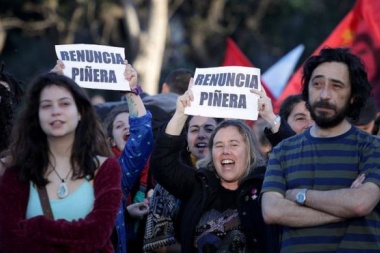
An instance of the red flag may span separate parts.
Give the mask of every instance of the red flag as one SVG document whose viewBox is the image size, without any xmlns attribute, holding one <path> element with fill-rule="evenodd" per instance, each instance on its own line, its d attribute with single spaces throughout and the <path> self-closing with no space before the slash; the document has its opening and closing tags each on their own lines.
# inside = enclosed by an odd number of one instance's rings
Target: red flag
<svg viewBox="0 0 380 253">
<path fill-rule="evenodd" d="M 358 1 L 355 6 L 343 19 L 328 37 L 312 54 L 313 55 L 318 54 L 321 49 L 326 46 L 331 47 L 348 47 L 352 45 L 357 28 L 361 19 L 359 14 L 358 16 L 358 12 L 360 12 L 360 6 Z M 298 94 L 301 92 L 302 67 L 300 67 L 293 75 L 284 90 L 280 96 L 277 100 L 275 106 L 275 111 L 279 111 L 280 106 L 284 99 L 288 97 L 289 95 Z"/>
<path fill-rule="evenodd" d="M 358 5 L 359 5 L 357 9 L 358 15 L 361 15 L 364 22 L 368 25 L 369 31 L 373 34 L 373 38 L 378 41 L 380 41 L 380 17 L 379 13 L 380 9 L 380 1 L 376 0 L 358 0 Z"/>
<path fill-rule="evenodd" d="M 223 61 L 221 65 L 224 66 L 239 66 L 250 67 L 254 67 L 252 63 L 249 60 L 243 53 L 231 38 L 227 38 L 227 44 L 225 56 Z M 273 104 L 276 100 L 272 93 L 267 87 L 263 81 L 261 79 L 261 84 L 265 90 L 269 98 L 271 98 Z"/>
</svg>

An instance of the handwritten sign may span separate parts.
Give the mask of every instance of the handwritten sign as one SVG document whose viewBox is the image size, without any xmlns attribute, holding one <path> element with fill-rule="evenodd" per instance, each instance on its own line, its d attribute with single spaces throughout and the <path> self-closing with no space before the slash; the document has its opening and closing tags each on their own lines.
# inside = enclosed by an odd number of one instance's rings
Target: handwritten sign
<svg viewBox="0 0 380 253">
<path fill-rule="evenodd" d="M 190 107 L 185 107 L 185 114 L 209 117 L 236 119 L 257 120 L 258 114 L 258 95 L 251 93 L 251 89 L 261 90 L 260 75 L 260 69 L 256 68 L 242 67 L 234 67 L 197 68 L 194 77 L 194 83 L 191 89 L 195 98 Z"/>
<path fill-rule="evenodd" d="M 125 57 L 124 48 L 97 45 L 81 44 L 69 44 L 67 45 L 56 45 L 55 48 L 57 56 L 65 65 L 64 71 L 64 75 L 68 76 L 78 83 L 83 88 L 101 89 L 114 90 L 130 90 L 129 82 L 124 77 L 125 64 L 123 64 Z"/>
</svg>

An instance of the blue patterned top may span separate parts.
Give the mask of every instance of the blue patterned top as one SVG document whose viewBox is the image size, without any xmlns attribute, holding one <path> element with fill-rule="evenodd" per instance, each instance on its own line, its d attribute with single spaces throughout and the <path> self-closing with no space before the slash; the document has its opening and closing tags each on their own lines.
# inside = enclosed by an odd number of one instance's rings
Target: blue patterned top
<svg viewBox="0 0 380 253">
<path fill-rule="evenodd" d="M 152 125 L 151 123 L 152 115 L 148 110 L 147 114 L 141 117 L 129 117 L 130 129 L 130 135 L 122 152 L 119 158 L 120 165 L 122 170 L 122 182 L 123 198 L 116 220 L 116 229 L 118 236 L 118 247 L 114 250 L 119 253 L 127 253 L 127 245 L 126 228 L 124 222 L 124 208 L 128 196 L 134 184 L 139 177 L 152 151 L 153 139 Z"/>
</svg>

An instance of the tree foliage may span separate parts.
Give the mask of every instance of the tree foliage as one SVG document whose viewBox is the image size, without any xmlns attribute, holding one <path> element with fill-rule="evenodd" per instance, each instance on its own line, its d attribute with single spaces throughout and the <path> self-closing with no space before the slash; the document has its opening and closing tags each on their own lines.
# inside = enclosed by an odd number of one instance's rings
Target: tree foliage
<svg viewBox="0 0 380 253">
<path fill-rule="evenodd" d="M 264 71 L 283 55 L 300 43 L 305 44 L 305 52 L 303 58 L 307 57 L 327 36 L 354 4 L 355 0 L 321 0 L 317 1 L 295 0 L 141 0 L 69 0 L 65 1 L 51 0 L 2 0 L 0 11 L 0 60 L 6 63 L 6 69 L 26 81 L 37 74 L 53 67 L 56 60 L 54 45 L 59 44 L 81 43 L 102 44 L 126 48 L 126 57 L 138 70 L 143 87 L 151 93 L 157 92 L 162 79 L 171 70 L 178 67 L 186 67 L 193 70 L 197 67 L 208 67 L 219 66 L 223 58 L 225 49 L 225 39 L 229 36 L 233 38 L 242 50 L 255 65 Z"/>
</svg>

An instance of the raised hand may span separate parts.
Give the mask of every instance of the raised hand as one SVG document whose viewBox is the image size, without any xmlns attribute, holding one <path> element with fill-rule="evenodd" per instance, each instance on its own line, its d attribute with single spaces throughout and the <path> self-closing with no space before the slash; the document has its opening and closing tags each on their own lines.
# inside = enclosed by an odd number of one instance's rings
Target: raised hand
<svg viewBox="0 0 380 253">
<path fill-rule="evenodd" d="M 193 78 L 191 78 L 189 82 L 188 90 L 182 95 L 178 97 L 176 107 L 176 113 L 183 114 L 186 107 L 191 106 L 191 103 L 194 99 L 193 93 L 191 89 L 193 85 Z"/>
<path fill-rule="evenodd" d="M 126 59 L 124 62 L 125 66 L 126 65 L 124 73 L 125 81 L 126 79 L 129 83 L 131 91 L 134 87 L 135 89 L 138 83 L 138 76 L 136 70 L 132 67 L 131 63 L 130 65 Z"/>
<path fill-rule="evenodd" d="M 57 60 L 55 67 L 49 72 L 51 72 L 56 73 L 61 75 L 65 74 L 63 72 L 63 70 L 65 67 L 64 63 L 60 60 Z"/>
</svg>

